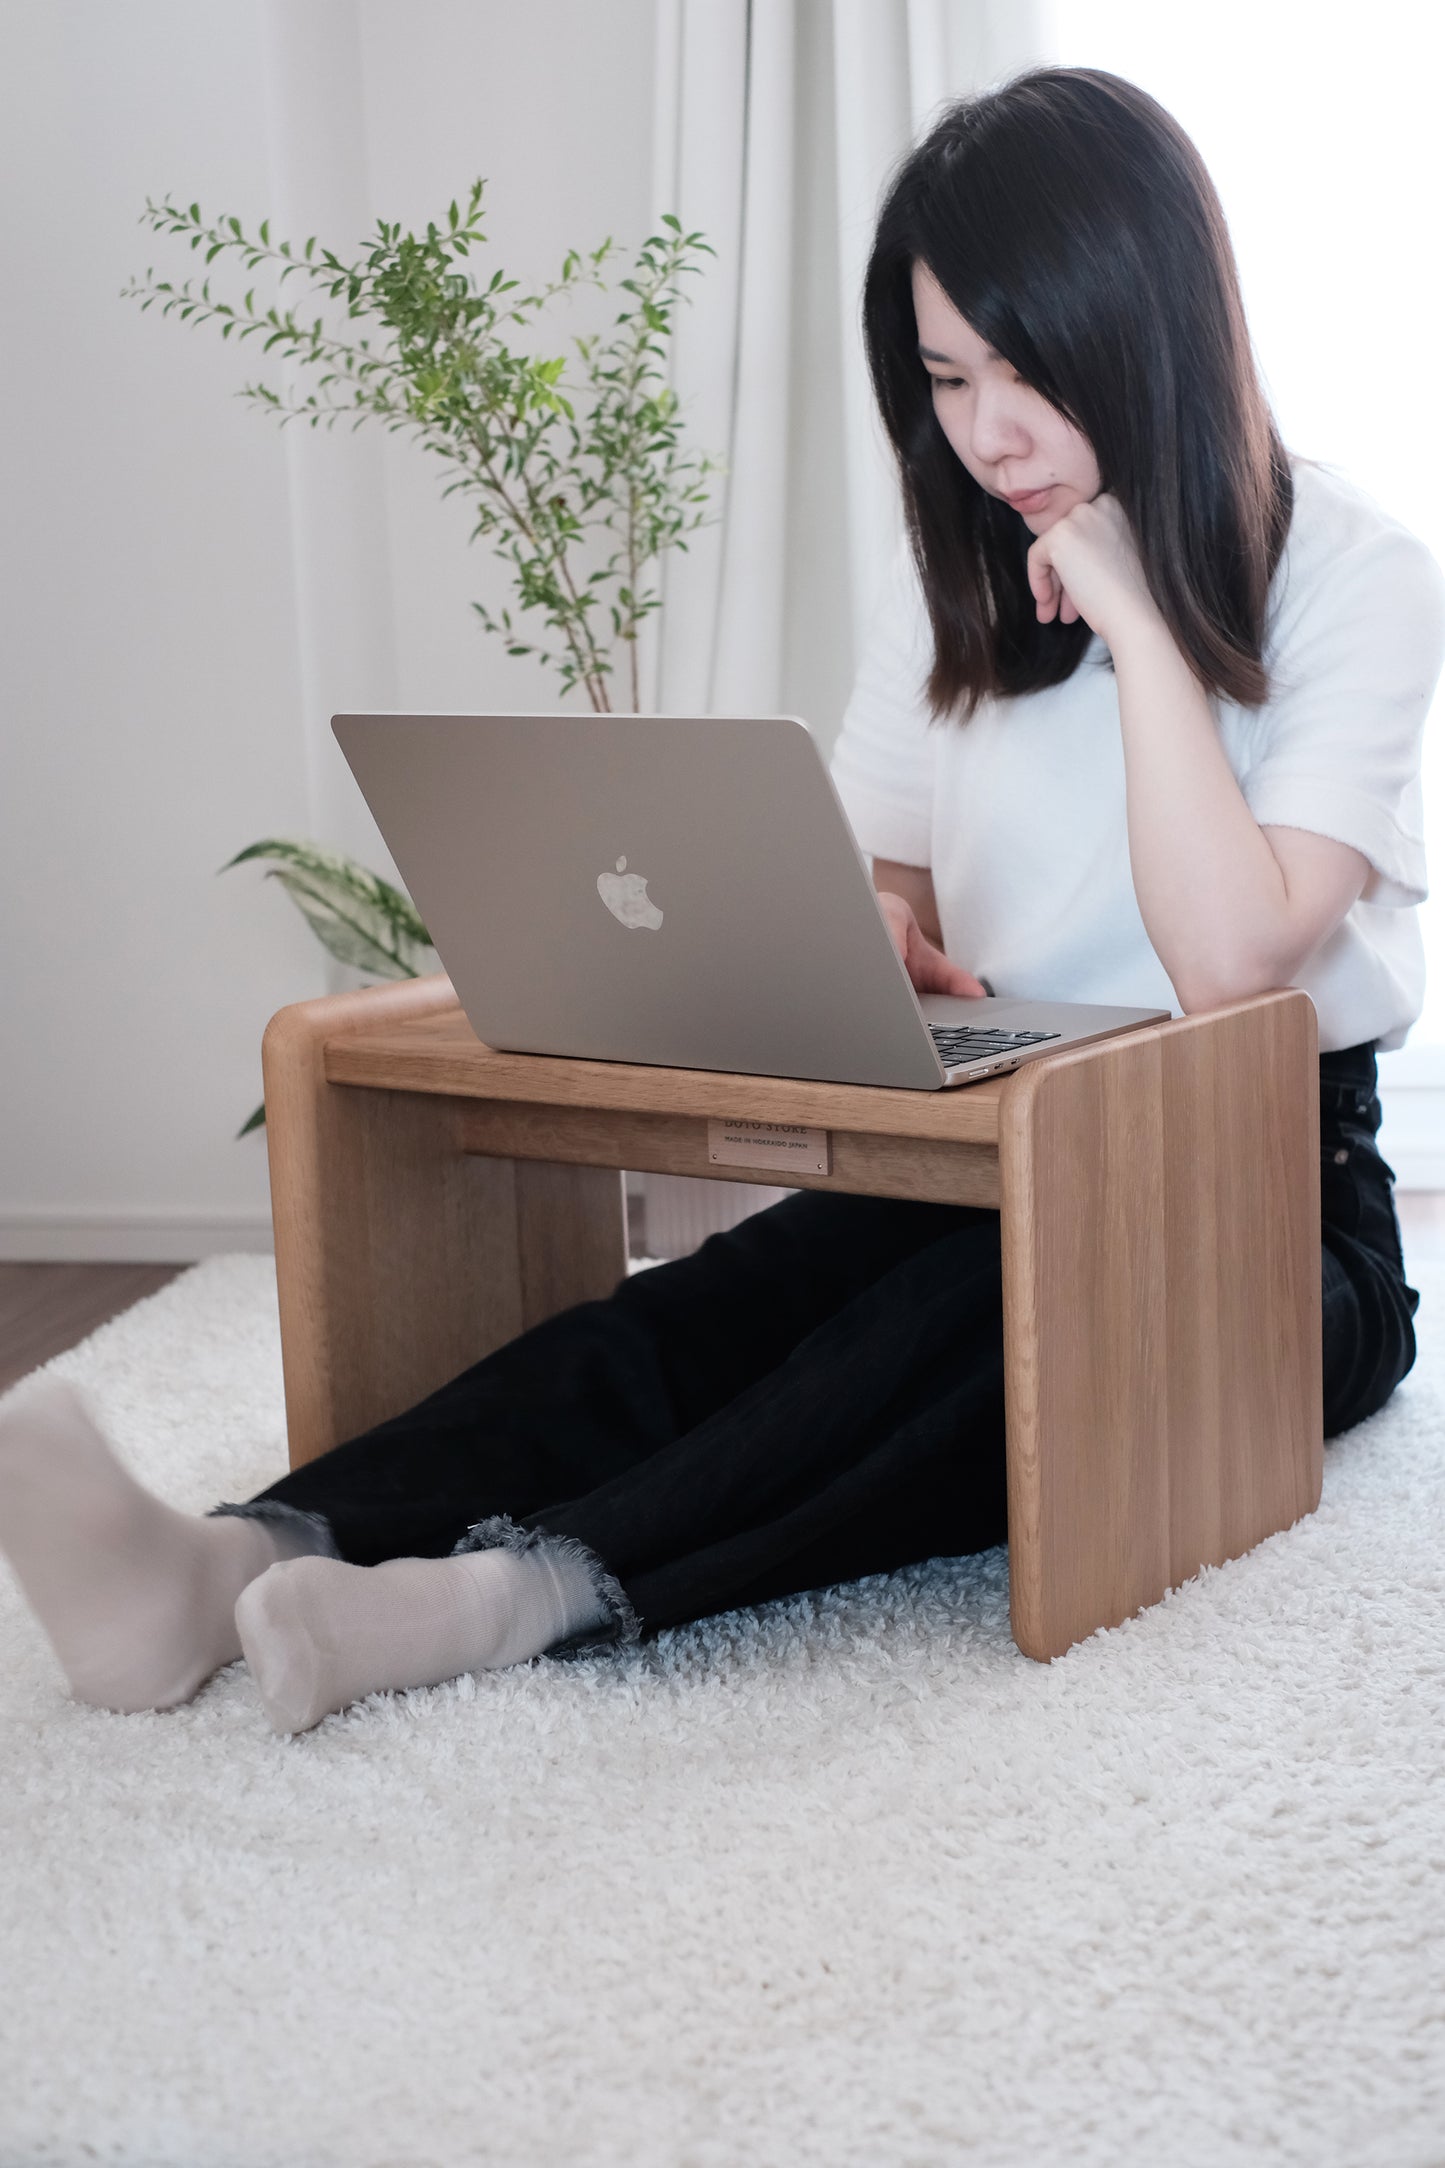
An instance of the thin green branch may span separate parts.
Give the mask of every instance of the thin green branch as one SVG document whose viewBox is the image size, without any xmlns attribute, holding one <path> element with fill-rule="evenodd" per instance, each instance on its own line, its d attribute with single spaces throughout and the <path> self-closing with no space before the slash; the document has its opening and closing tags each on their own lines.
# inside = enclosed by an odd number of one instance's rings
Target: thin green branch
<svg viewBox="0 0 1445 2168">
<path fill-rule="evenodd" d="M 206 276 L 174 282 L 148 274 L 123 290 L 144 307 L 219 326 L 223 337 L 254 341 L 312 378 L 306 393 L 248 382 L 241 395 L 272 412 L 282 427 L 299 420 L 331 429 L 341 417 L 409 431 L 447 464 L 446 495 L 461 488 L 476 504 L 473 539 L 485 537 L 511 565 L 520 612 L 537 613 L 564 643 L 559 657 L 515 638 L 508 612 L 500 627 L 513 653 L 532 654 L 559 671 L 564 690 L 581 684 L 597 711 L 610 711 L 611 656 L 591 621 L 601 607 L 628 655 L 632 705 L 639 704 L 637 630 L 660 596 L 642 583 L 649 564 L 705 520 L 706 479 L 718 463 L 679 450 L 679 415 L 664 372 L 673 311 L 708 244 L 669 214 L 615 285 L 621 304 L 610 337 L 574 337 L 580 375 L 568 377 L 566 359 L 527 356 L 508 343 L 509 330 L 528 327 L 554 297 L 586 287 L 606 293 L 612 237 L 587 254 L 568 250 L 558 277 L 527 293 L 499 268 L 483 283 L 468 261 L 485 246 L 480 179 L 464 201 L 416 233 L 381 219 L 364 254 L 349 263 L 312 236 L 301 246 L 272 238 L 268 220 L 252 235 L 236 216 L 207 221 L 197 204 L 147 201 L 143 222 L 205 254 Z M 227 256 L 276 279 L 277 299 L 262 306 L 253 287 L 238 304 L 211 293 L 209 266 Z M 366 332 L 350 337 L 323 313 L 309 322 L 279 301 L 287 281 L 296 278 Z M 618 546 L 584 572 L 579 554 L 593 555 L 605 532 Z"/>
</svg>

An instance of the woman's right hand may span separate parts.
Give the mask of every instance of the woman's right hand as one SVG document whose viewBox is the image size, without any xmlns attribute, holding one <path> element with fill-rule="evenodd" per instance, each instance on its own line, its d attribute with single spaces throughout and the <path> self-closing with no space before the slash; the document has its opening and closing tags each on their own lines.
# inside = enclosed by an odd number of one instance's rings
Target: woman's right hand
<svg viewBox="0 0 1445 2168">
<path fill-rule="evenodd" d="M 897 949 L 917 993 L 986 998 L 987 989 L 978 979 L 951 961 L 922 931 L 912 906 L 900 895 L 884 891 L 879 893 L 879 901 Z"/>
</svg>

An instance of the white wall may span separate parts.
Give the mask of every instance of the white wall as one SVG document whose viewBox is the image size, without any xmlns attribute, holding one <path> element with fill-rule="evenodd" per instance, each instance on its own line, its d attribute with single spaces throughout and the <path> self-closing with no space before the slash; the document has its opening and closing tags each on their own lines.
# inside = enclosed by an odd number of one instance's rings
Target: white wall
<svg viewBox="0 0 1445 2168">
<path fill-rule="evenodd" d="M 38 1255 L 72 1223 L 81 1254 L 101 1255 L 118 1224 L 122 1254 L 186 1255 L 186 1223 L 198 1217 L 223 1241 L 258 1223 L 264 1210 L 264 1147 L 228 1140 L 259 1094 L 258 1033 L 274 1006 L 316 985 L 309 936 L 240 872 L 217 881 L 214 870 L 242 844 L 274 828 L 304 830 L 309 814 L 296 725 L 298 679 L 288 543 L 286 457 L 279 439 L 228 397 L 240 364 L 218 341 L 184 334 L 116 298 L 124 279 L 154 254 L 135 221 L 146 195 L 176 187 L 257 215 L 268 197 L 256 9 L 197 9 L 169 0 L 128 11 L 100 5 L 11 5 L 0 19 L 0 189 L 10 210 L 0 231 L 0 289 L 7 295 L 6 396 L 0 408 L 3 683 L 0 879 L 4 885 L 4 1118 L 0 1138 L 0 1215 L 22 1255 L 30 1219 Z"/>
<path fill-rule="evenodd" d="M 150 264 L 181 275 L 200 260 L 136 224 L 148 193 L 322 235 L 347 256 L 379 216 L 423 221 L 483 174 L 497 258 L 526 280 L 554 274 L 567 247 L 641 240 L 649 212 L 652 0 L 543 0 L 532 6 L 389 0 L 239 0 L 198 8 L 186 0 L 9 0 L 0 18 L 0 282 L 9 315 L 0 432 L 2 665 L 0 669 L 3 1117 L 0 1121 L 0 1255 L 182 1258 L 267 1237 L 265 1142 L 232 1136 L 259 1096 L 259 1037 L 276 1007 L 325 989 L 324 956 L 278 889 L 249 867 L 215 878 L 235 849 L 268 833 L 311 835 L 388 863 L 326 724 L 348 705 L 545 705 L 554 696 L 533 665 L 511 661 L 475 626 L 468 599 L 502 594 L 506 572 L 463 542 L 468 522 L 402 440 L 282 431 L 230 394 L 267 367 L 256 352 L 117 298 L 124 281 Z"/>
<path fill-rule="evenodd" d="M 1194 139 L 1219 190 L 1234 244 L 1252 337 L 1289 448 L 1335 465 L 1422 538 L 1445 566 L 1445 437 L 1438 425 L 1441 354 L 1445 339 L 1445 282 L 1440 278 L 1440 85 L 1445 76 L 1445 11 L 1419 0 L 1380 0 L 1364 12 L 1351 0 L 1212 0 L 1207 13 L 1148 0 L 1047 0 L 1050 38 L 1060 63 L 1113 69 L 1157 96 Z M 1382 1149 L 1406 1187 L 1445 1188 L 1445 701 L 1440 696 L 1427 727 L 1422 776 L 1432 893 L 1419 913 L 1429 968 L 1425 1010 L 1404 1048 L 1381 1055 Z"/>
</svg>

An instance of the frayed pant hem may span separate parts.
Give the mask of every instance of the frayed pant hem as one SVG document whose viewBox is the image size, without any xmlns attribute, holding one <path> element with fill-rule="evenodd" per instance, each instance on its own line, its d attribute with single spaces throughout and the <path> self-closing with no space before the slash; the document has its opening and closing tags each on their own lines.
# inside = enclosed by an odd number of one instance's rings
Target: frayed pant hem
<svg viewBox="0 0 1445 2168">
<path fill-rule="evenodd" d="M 341 1554 L 328 1520 L 321 1514 L 296 1508 L 280 1500 L 261 1499 L 242 1503 L 223 1503 L 211 1509 L 205 1517 L 229 1516 L 254 1518 L 305 1531 L 310 1539 L 313 1553 L 340 1560 Z"/>
<path fill-rule="evenodd" d="M 641 1621 L 620 1583 L 590 1548 L 577 1539 L 541 1528 L 524 1528 L 506 1515 L 493 1515 L 472 1525 L 453 1547 L 452 1556 L 495 1548 L 522 1554 L 535 1549 L 580 1566 L 586 1570 L 603 1619 L 552 1645 L 544 1653 L 550 1658 L 569 1658 L 607 1647 L 635 1643 L 641 1636 Z"/>
</svg>

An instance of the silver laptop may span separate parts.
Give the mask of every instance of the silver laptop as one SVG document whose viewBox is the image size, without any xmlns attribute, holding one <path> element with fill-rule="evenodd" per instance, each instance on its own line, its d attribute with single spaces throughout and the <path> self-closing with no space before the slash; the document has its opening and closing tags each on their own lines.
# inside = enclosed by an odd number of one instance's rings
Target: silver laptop
<svg viewBox="0 0 1445 2168">
<path fill-rule="evenodd" d="M 495 1049 L 923 1090 L 962 1085 L 1014 1069 L 1027 1059 L 1170 1018 L 1167 1010 L 1017 999 L 917 996 L 901 961 L 823 757 L 806 725 L 792 717 L 396 713 L 334 715 L 332 727 L 478 1038 Z"/>
</svg>

